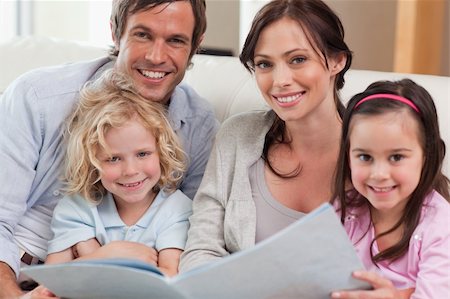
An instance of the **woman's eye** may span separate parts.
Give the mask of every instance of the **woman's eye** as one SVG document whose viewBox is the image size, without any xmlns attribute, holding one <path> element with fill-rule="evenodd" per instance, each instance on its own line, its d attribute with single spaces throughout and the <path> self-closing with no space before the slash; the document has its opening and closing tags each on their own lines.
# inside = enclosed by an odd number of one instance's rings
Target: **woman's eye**
<svg viewBox="0 0 450 299">
<path fill-rule="evenodd" d="M 292 59 L 292 63 L 297 64 L 303 63 L 307 60 L 306 59 L 305 57 L 296 57 Z"/>
<path fill-rule="evenodd" d="M 271 66 L 268 62 L 262 61 L 255 63 L 255 67 L 256 67 L 260 69 L 266 69 L 270 67 Z"/>
</svg>

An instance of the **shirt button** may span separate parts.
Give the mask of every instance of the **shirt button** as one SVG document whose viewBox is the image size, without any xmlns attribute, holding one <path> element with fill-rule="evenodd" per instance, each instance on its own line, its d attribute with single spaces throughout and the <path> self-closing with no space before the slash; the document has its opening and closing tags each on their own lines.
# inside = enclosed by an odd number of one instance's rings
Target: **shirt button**
<svg viewBox="0 0 450 299">
<path fill-rule="evenodd" d="M 54 190 L 53 193 L 54 196 L 59 196 L 60 195 L 60 191 L 58 190 Z"/>
</svg>

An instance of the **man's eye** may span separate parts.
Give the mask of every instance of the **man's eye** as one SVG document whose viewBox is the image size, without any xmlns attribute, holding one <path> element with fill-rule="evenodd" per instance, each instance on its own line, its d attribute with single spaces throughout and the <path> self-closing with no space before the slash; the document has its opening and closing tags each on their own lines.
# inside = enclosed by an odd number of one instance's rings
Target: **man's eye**
<svg viewBox="0 0 450 299">
<path fill-rule="evenodd" d="M 136 37 L 141 38 L 148 38 L 149 36 L 147 33 L 143 32 L 136 32 L 135 35 Z"/>
<path fill-rule="evenodd" d="M 169 40 L 171 41 L 169 42 L 179 44 L 183 44 L 187 43 L 182 39 L 178 38 L 173 38 Z"/>
</svg>

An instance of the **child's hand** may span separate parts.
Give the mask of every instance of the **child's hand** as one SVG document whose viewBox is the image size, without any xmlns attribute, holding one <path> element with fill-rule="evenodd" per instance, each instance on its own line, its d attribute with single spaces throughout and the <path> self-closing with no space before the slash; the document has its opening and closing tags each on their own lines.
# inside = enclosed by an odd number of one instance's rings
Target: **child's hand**
<svg viewBox="0 0 450 299">
<path fill-rule="evenodd" d="M 362 298 L 369 299 L 404 299 L 409 298 L 412 293 L 413 293 L 414 289 L 409 289 L 400 291 L 395 288 L 391 281 L 383 277 L 378 274 L 373 272 L 363 271 L 356 271 L 353 273 L 353 277 L 360 280 L 365 281 L 372 285 L 374 289 L 372 290 L 363 290 L 341 291 L 336 291 L 331 294 L 331 298 L 338 299 L 358 299 Z"/>
<path fill-rule="evenodd" d="M 89 255 L 82 257 L 81 259 L 108 258 L 128 258 L 135 259 L 157 266 L 158 260 L 158 255 L 157 251 L 153 248 L 140 243 L 127 241 L 114 241 L 104 245 L 97 250 L 93 253 Z"/>
<path fill-rule="evenodd" d="M 72 246 L 72 249 L 73 255 L 75 259 L 81 257 L 88 255 L 92 253 L 101 247 L 100 243 L 98 242 L 96 238 L 91 238 L 91 239 L 84 241 L 79 242 Z"/>
<path fill-rule="evenodd" d="M 59 298 L 46 288 L 44 286 L 40 285 L 33 290 L 20 297 L 19 299 L 44 299 L 53 298 L 51 299 Z"/>
</svg>

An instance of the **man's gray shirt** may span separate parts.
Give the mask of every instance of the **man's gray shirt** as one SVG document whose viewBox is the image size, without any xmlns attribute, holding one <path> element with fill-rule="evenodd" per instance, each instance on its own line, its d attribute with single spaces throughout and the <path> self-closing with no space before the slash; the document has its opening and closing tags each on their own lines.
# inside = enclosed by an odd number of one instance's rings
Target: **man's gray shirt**
<svg viewBox="0 0 450 299">
<path fill-rule="evenodd" d="M 96 60 L 39 69 L 24 74 L 10 85 L 0 99 L 0 181 L 2 185 L 0 189 L 0 260 L 10 265 L 17 274 L 20 265 L 18 245 L 27 252 L 42 259 L 46 256 L 47 241 L 51 236 L 49 225 L 55 204 L 62 196 L 60 178 L 65 151 L 62 139 L 66 118 L 77 102 L 80 90 L 86 82 L 96 77 L 106 69 L 112 67 L 113 63 L 108 57 Z M 186 85 L 180 84 L 175 90 L 171 98 L 168 113 L 173 128 L 182 141 L 189 163 L 187 172 L 180 188 L 188 197 L 193 198 L 200 183 L 219 124 L 215 117 L 210 104 L 199 96 L 194 90 Z"/>
</svg>

